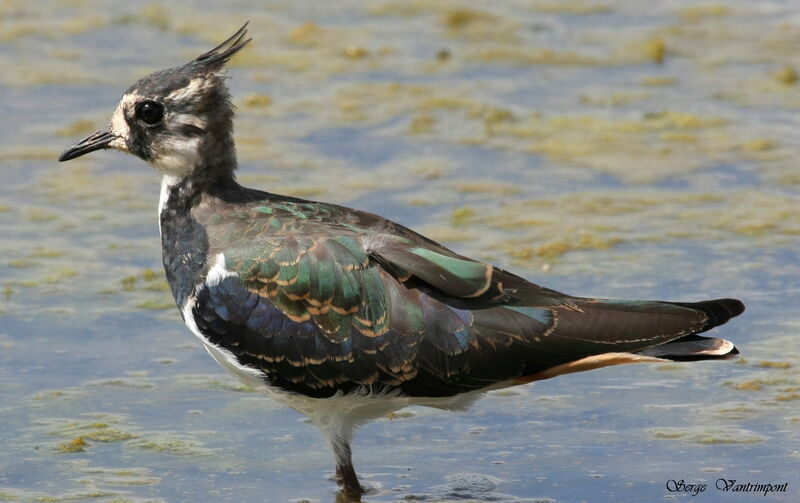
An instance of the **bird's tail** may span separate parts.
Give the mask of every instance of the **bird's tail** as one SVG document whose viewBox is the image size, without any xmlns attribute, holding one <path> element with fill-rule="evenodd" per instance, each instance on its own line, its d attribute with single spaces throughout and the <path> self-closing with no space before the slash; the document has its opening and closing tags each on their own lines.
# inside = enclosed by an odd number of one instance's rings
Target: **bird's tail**
<svg viewBox="0 0 800 503">
<path fill-rule="evenodd" d="M 701 311 L 706 315 L 707 321 L 696 333 L 653 347 L 637 352 L 638 355 L 655 357 L 675 361 L 692 361 L 712 359 L 728 359 L 739 353 L 738 349 L 730 341 L 719 338 L 710 338 L 697 335 L 725 323 L 743 312 L 745 308 L 742 302 L 736 299 L 717 299 L 692 303 L 668 302 L 671 304 L 696 310 Z"/>
<path fill-rule="evenodd" d="M 691 303 L 673 302 L 668 303 L 701 311 L 705 313 L 708 318 L 706 324 L 699 332 L 703 332 L 720 325 L 724 324 L 732 318 L 737 316 L 744 312 L 745 308 L 744 304 L 738 299 L 733 299 L 728 298 L 724 299 L 717 299 Z"/>
</svg>

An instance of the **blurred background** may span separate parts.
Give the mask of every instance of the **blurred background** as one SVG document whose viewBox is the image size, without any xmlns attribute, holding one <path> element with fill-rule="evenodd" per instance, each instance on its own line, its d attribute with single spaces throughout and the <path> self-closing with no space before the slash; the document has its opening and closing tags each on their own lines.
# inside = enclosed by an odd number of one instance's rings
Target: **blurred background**
<svg viewBox="0 0 800 503">
<path fill-rule="evenodd" d="M 55 160 L 62 149 L 107 123 L 119 97 L 138 77 L 186 62 L 224 40 L 249 18 L 252 43 L 230 63 L 229 82 L 239 112 L 236 127 L 241 183 L 274 192 L 356 206 L 403 223 L 467 255 L 493 262 L 555 289 L 588 296 L 690 300 L 730 296 L 744 299 L 749 311 L 714 333 L 733 340 L 743 353 L 739 361 L 610 368 L 492 393 L 465 414 L 410 408 L 360 429 L 354 447 L 356 468 L 373 491 L 370 501 L 686 501 L 692 495 L 666 492 L 667 479 L 710 484 L 704 498 L 723 498 L 712 486 L 719 477 L 755 482 L 789 483 L 788 492 L 757 499 L 796 502 L 800 455 L 800 287 L 800 117 L 800 4 L 794 1 L 452 0 L 163 2 L 2 0 L 0 8 L 0 501 L 178 502 L 331 501 L 335 493 L 332 459 L 321 435 L 297 414 L 240 386 L 213 362 L 181 322 L 162 274 L 156 214 L 159 176 L 139 160 L 114 152 L 98 153 L 61 165 Z"/>
</svg>

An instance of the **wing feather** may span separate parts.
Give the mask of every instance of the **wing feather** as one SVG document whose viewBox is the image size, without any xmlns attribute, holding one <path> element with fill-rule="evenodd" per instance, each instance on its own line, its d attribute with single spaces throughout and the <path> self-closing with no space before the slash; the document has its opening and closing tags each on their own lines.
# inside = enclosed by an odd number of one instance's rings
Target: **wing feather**
<svg viewBox="0 0 800 503">
<path fill-rule="evenodd" d="M 575 298 L 540 286 L 491 265 L 463 257 L 407 229 L 371 216 L 336 207 L 288 200 L 278 202 L 260 201 L 247 218 L 219 222 L 220 228 L 209 233 L 211 254 L 224 253 L 228 277 L 199 291 L 193 312 L 199 328 L 213 342 L 231 351 L 244 364 L 260 369 L 271 384 L 312 396 L 324 397 L 366 386 L 376 389 L 397 389 L 414 396 L 446 396 L 533 376 L 549 376 L 547 369 L 589 367 L 568 364 L 598 355 L 632 353 L 673 341 L 728 320 L 731 308 L 718 315 L 713 302 L 681 305 L 661 302 L 615 301 Z M 599 358 L 591 362 L 644 361 L 648 358 Z"/>
</svg>

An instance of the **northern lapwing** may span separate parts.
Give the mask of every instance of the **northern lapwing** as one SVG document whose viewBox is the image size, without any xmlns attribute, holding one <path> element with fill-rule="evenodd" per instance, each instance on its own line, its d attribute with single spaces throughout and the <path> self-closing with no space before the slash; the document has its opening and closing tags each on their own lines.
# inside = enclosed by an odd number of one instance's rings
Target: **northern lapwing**
<svg viewBox="0 0 800 503">
<path fill-rule="evenodd" d="M 325 435 L 335 455 L 337 476 L 347 496 L 359 498 L 363 491 L 352 464 L 350 442 L 356 426 L 411 404 L 461 410 L 486 391 L 606 366 L 629 363 L 723 359 L 739 353 L 730 341 L 698 335 L 744 312 L 740 300 L 724 299 L 696 302 L 626 301 L 575 297 L 543 287 L 503 269 L 465 257 L 397 223 L 363 211 L 245 188 L 235 181 L 237 162 L 233 132 L 234 108 L 224 79 L 225 63 L 248 43 L 245 25 L 228 40 L 186 64 L 154 73 L 138 81 L 124 93 L 108 125 L 64 151 L 58 161 L 67 161 L 96 150 L 111 148 L 136 155 L 163 174 L 158 212 L 166 275 L 183 320 L 217 362 L 246 383 L 307 416 Z"/>
</svg>

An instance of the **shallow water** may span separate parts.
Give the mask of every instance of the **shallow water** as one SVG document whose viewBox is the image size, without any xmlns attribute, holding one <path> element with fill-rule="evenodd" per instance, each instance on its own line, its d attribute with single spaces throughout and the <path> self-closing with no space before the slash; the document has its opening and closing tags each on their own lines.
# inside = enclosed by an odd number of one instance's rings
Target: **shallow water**
<svg viewBox="0 0 800 503">
<path fill-rule="evenodd" d="M 355 439 L 355 463 L 375 501 L 623 501 L 692 500 L 691 494 L 667 492 L 668 479 L 710 485 L 697 501 L 757 498 L 717 492 L 717 478 L 789 484 L 787 492 L 757 499 L 795 502 L 800 494 L 800 314 L 800 168 L 800 52 L 800 8 L 794 1 L 659 2 L 657 6 L 621 1 L 406 2 L 177 2 L 142 5 L 130 2 L 8 0 L 0 3 L 0 170 L 0 390 L 0 501 L 333 501 L 332 459 L 320 434 L 298 415 L 240 386 L 220 370 L 181 323 L 162 276 L 155 213 L 159 178 L 138 160 L 115 153 L 99 153 L 61 165 L 54 160 L 63 148 L 107 121 L 121 93 L 140 75 L 196 57 L 250 19 L 254 42 L 232 62 L 230 85 L 239 109 L 237 132 L 241 181 L 267 190 L 356 206 L 407 224 L 467 254 L 497 263 L 559 290 L 590 296 L 691 300 L 736 295 L 749 306 L 745 315 L 717 330 L 743 351 L 739 361 L 610 368 L 489 394 L 465 414 L 412 408 L 363 427 Z"/>
</svg>

